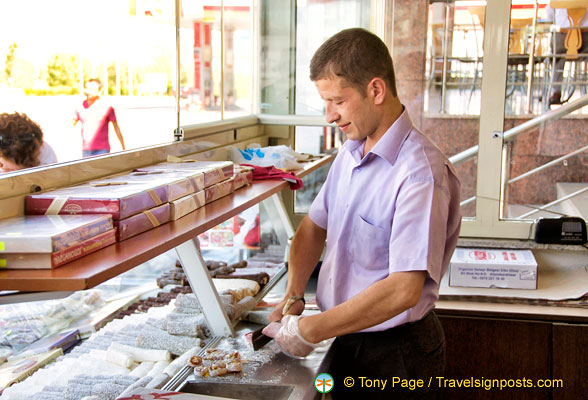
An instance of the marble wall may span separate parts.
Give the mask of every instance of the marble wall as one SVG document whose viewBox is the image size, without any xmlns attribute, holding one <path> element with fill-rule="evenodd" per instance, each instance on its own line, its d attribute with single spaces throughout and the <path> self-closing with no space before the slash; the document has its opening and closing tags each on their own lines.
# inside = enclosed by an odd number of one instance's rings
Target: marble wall
<svg viewBox="0 0 588 400">
<path fill-rule="evenodd" d="M 414 124 L 430 137 L 449 156 L 458 153 L 478 143 L 479 117 L 430 116 L 423 113 L 425 86 L 426 47 L 428 4 L 428 0 L 394 0 L 393 29 L 393 54 L 399 97 L 409 112 Z M 540 165 L 588 144 L 587 119 L 571 117 L 546 124 L 538 129 L 518 137 L 511 147 L 510 154 L 510 176 L 514 177 Z M 556 198 L 555 182 L 588 182 L 588 152 L 547 170 L 515 183 L 510 186 L 508 197 L 510 203 L 544 204 Z M 462 201 L 475 194 L 476 178 L 476 158 L 457 167 L 462 183 Z M 509 119 L 505 120 L 505 130 L 525 122 L 528 118 Z M 472 205 L 463 209 L 464 215 L 473 215 L 474 209 Z"/>
</svg>

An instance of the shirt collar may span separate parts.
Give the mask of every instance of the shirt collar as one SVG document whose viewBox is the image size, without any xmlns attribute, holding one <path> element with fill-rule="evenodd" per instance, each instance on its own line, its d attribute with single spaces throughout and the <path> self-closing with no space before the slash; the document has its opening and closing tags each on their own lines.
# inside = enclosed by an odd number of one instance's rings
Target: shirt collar
<svg viewBox="0 0 588 400">
<path fill-rule="evenodd" d="M 392 165 L 393 165 L 404 142 L 413 128 L 412 122 L 405 107 L 402 113 L 375 145 L 370 152 L 375 154 L 386 160 Z"/>
<path fill-rule="evenodd" d="M 374 154 L 384 159 L 393 165 L 397 157 L 401 147 L 408 135 L 413 128 L 412 122 L 405 107 L 401 114 L 369 152 Z M 357 151 L 362 150 L 365 143 L 365 139 L 363 140 L 348 140 L 345 144 L 349 152 L 353 154 Z M 359 157 L 361 160 L 361 153 L 359 153 Z"/>
</svg>

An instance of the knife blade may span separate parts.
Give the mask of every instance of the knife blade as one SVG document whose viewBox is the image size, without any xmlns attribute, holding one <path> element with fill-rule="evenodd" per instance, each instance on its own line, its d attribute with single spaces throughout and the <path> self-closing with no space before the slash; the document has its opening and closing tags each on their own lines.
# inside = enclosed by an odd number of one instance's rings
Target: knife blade
<svg viewBox="0 0 588 400">
<path fill-rule="evenodd" d="M 253 347 L 254 351 L 256 351 L 263 347 L 266 344 L 274 338 L 267 336 L 266 335 L 262 333 L 262 331 L 265 327 L 265 326 L 251 332 L 251 340 Z"/>
</svg>

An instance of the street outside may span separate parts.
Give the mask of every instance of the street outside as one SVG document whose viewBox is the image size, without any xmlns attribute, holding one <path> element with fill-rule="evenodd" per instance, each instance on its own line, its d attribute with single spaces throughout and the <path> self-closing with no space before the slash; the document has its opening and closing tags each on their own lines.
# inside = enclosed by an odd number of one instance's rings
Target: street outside
<svg viewBox="0 0 588 400">
<path fill-rule="evenodd" d="M 49 143 L 56 153 L 59 163 L 82 158 L 82 143 L 79 123 L 74 127 L 72 123 L 75 109 L 83 102 L 83 96 L 26 96 L 20 91 L 11 92 L 9 88 L 3 94 L 0 90 L 0 112 L 18 112 L 25 113 L 34 121 L 40 125 L 44 133 L 44 140 Z M 119 125 L 121 129 L 127 149 L 131 149 L 169 142 L 173 141 L 173 134 L 177 121 L 174 96 L 108 96 L 99 100 L 108 102 L 114 107 Z M 180 125 L 189 125 L 216 120 L 220 120 L 220 111 L 189 110 L 181 113 Z M 121 147 L 110 125 L 110 138 L 111 152 L 121 151 Z M 238 115 L 225 113 L 225 118 L 230 118 Z M 234 114 L 245 115 L 248 113 L 241 111 Z"/>
</svg>

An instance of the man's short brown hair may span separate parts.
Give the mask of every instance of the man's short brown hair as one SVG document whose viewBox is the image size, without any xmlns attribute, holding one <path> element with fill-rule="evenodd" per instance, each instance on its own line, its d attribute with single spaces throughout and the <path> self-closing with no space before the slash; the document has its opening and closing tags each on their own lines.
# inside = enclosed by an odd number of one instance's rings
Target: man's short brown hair
<svg viewBox="0 0 588 400">
<path fill-rule="evenodd" d="M 330 38 L 320 46 L 312 58 L 310 65 L 310 80 L 315 81 L 336 76 L 342 78 L 349 84 L 365 95 L 368 83 L 375 77 L 383 79 L 394 97 L 397 97 L 394 69 L 392 59 L 387 47 L 379 37 L 365 29 L 357 28 L 342 30 Z"/>
<path fill-rule="evenodd" d="M 13 113 L 15 114 L 3 113 L 0 116 L 0 155 L 4 158 L 10 160 L 23 168 L 37 167 L 40 163 L 40 148 L 43 142 L 43 134 L 39 125 L 28 118 L 27 114 Z"/>
</svg>

